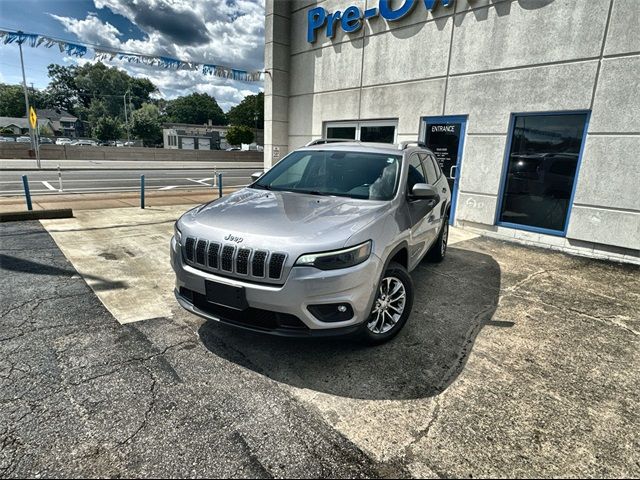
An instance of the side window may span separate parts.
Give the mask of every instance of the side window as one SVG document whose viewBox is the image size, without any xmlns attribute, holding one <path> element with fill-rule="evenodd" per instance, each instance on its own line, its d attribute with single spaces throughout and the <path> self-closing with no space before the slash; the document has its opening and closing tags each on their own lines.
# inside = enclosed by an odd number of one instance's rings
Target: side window
<svg viewBox="0 0 640 480">
<path fill-rule="evenodd" d="M 408 192 L 411 192 L 415 184 L 420 183 L 426 183 L 424 172 L 421 160 L 417 154 L 413 154 L 409 159 L 408 174 Z"/>
<path fill-rule="evenodd" d="M 438 176 L 437 172 L 434 165 L 429 156 L 425 154 L 420 156 L 422 160 L 426 174 L 427 183 L 431 185 L 435 184 L 437 182 Z"/>
<path fill-rule="evenodd" d="M 443 173 L 437 160 L 433 155 L 429 155 L 429 157 L 434 165 L 436 171 L 437 177 L 438 181 L 443 174 Z"/>
</svg>

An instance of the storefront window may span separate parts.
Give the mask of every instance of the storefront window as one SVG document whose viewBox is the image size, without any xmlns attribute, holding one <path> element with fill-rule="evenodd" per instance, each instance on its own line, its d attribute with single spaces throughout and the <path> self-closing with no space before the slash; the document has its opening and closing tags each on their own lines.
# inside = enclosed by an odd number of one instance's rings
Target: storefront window
<svg viewBox="0 0 640 480">
<path fill-rule="evenodd" d="M 356 126 L 336 126 L 334 127 L 327 127 L 327 133 L 326 138 L 339 139 L 351 139 L 356 140 Z"/>
<path fill-rule="evenodd" d="M 361 126 L 360 140 L 364 142 L 373 142 L 390 143 L 394 143 L 395 131 L 395 126 Z"/>
<path fill-rule="evenodd" d="M 349 122 L 330 122 L 325 125 L 325 137 L 336 139 L 351 139 L 366 142 L 395 143 L 397 124 L 397 120 L 371 120 L 373 121 Z"/>
<path fill-rule="evenodd" d="M 588 114 L 583 112 L 570 114 L 541 114 L 516 116 L 514 120 L 503 195 L 500 212 L 500 222 L 521 225 L 563 233 L 570 206 L 571 197 Z"/>
</svg>

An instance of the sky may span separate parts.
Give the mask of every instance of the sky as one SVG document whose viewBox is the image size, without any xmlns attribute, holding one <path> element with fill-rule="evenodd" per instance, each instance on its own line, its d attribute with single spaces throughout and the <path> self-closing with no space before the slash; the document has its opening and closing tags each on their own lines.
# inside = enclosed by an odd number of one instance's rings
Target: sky
<svg viewBox="0 0 640 480">
<path fill-rule="evenodd" d="M 262 69 L 264 64 L 264 0 L 0 0 L 0 29 L 16 30 L 47 35 L 74 42 L 80 42 L 135 53 L 161 55 L 188 61 L 221 65 L 249 71 Z M 214 96 L 224 111 L 239 103 L 246 95 L 255 94 L 264 89 L 262 83 L 247 83 L 203 75 L 200 71 L 167 70 L 114 60 L 105 64 L 125 69 L 132 76 L 149 78 L 160 89 L 160 96 L 169 99 L 194 92 L 207 93 Z M 83 58 L 67 56 L 54 47 L 48 49 L 41 46 L 36 49 L 23 44 L 26 82 L 41 90 L 48 85 L 47 65 L 54 63 L 63 65 L 82 64 L 92 61 L 92 50 Z M 0 83 L 18 84 L 22 82 L 18 45 L 0 45 Z"/>
</svg>

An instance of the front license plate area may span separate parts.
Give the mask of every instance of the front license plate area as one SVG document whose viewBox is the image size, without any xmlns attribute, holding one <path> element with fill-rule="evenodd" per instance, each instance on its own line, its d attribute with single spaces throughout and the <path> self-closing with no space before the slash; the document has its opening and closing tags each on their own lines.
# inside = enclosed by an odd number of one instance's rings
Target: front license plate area
<svg viewBox="0 0 640 480">
<path fill-rule="evenodd" d="M 248 308 L 245 291 L 244 287 L 238 287 L 206 280 L 205 285 L 206 295 L 207 301 L 223 306 L 238 310 L 244 310 Z"/>
</svg>

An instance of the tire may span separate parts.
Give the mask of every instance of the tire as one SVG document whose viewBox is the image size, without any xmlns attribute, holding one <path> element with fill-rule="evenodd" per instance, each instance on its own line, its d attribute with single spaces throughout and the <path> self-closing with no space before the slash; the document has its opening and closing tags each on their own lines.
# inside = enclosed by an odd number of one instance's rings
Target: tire
<svg viewBox="0 0 640 480">
<path fill-rule="evenodd" d="M 431 247 L 429 251 L 427 252 L 426 257 L 428 261 L 434 263 L 438 263 L 442 261 L 445 257 L 447 248 L 448 241 L 449 225 L 448 217 L 446 214 L 443 218 L 443 225 L 437 238 L 437 239 Z"/>
<path fill-rule="evenodd" d="M 386 269 L 381 278 L 370 316 L 363 324 L 360 333 L 360 340 L 369 345 L 379 345 L 392 339 L 402 330 L 410 315 L 412 307 L 414 290 L 412 280 L 405 267 L 392 261 Z M 392 295 L 387 295 L 391 291 Z"/>
</svg>

